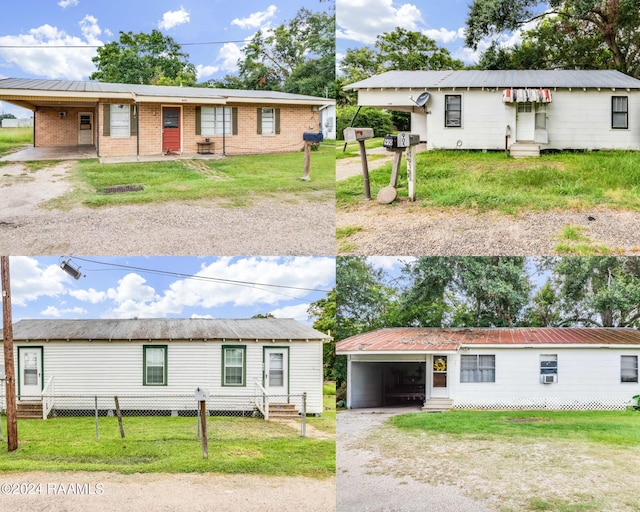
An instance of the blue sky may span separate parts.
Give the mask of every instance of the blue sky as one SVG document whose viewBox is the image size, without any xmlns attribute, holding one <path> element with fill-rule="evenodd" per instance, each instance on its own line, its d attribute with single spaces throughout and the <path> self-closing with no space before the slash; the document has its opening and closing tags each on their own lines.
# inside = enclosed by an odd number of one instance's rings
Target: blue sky
<svg viewBox="0 0 640 512">
<path fill-rule="evenodd" d="M 325 10 L 327 5 L 315 0 L 270 0 L 244 0 L 240 2 L 217 0 L 168 0 L 142 1 L 120 0 L 99 1 L 89 0 L 30 0 L 23 2 L 4 2 L 0 19 L 0 77 L 87 80 L 94 68 L 91 58 L 96 55 L 96 49 L 81 47 L 100 45 L 118 39 L 120 31 L 139 33 L 158 29 L 181 44 L 198 70 L 200 81 L 235 73 L 242 46 L 260 29 L 268 30 L 292 19 L 300 8 L 304 6 L 315 11 Z M 73 49 L 55 48 L 8 48 L 26 45 L 81 46 Z M 0 102 L 0 111 L 25 114 L 29 112 Z M 190 45 L 186 43 L 203 43 L 217 42 L 220 44 Z"/>
<path fill-rule="evenodd" d="M 177 317 L 248 318 L 258 314 L 270 313 L 279 318 L 293 318 L 310 325 L 314 322 L 308 318 L 307 309 L 310 303 L 327 296 L 325 292 L 335 287 L 335 259 L 331 257 L 165 257 L 71 257 L 69 262 L 84 275 L 77 281 L 60 269 L 60 262 L 69 258 L 47 257 L 10 257 L 10 265 L 13 320 L 47 318 L 87 319 L 92 318 L 154 318 Z M 198 280 L 147 272 L 138 269 L 147 269 L 198 276 Z M 245 282 L 245 285 L 222 283 L 211 278 Z"/>
</svg>

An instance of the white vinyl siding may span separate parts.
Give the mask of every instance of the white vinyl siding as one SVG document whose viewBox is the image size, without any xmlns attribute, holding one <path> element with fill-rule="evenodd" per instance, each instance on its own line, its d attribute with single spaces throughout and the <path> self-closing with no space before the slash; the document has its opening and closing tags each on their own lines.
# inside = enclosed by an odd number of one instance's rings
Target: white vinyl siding
<svg viewBox="0 0 640 512">
<path fill-rule="evenodd" d="M 232 107 L 202 107 L 201 112 L 201 134 L 206 135 L 219 136 L 232 134 Z"/>
<path fill-rule="evenodd" d="M 110 137 L 129 137 L 131 132 L 130 121 L 130 105 L 118 104 L 110 104 Z"/>
<path fill-rule="evenodd" d="M 461 355 L 461 363 L 460 382 L 464 383 L 473 382 L 495 382 L 495 355 Z"/>
<path fill-rule="evenodd" d="M 621 358 L 621 382 L 639 383 L 638 374 L 638 356 L 626 356 L 622 355 Z"/>
</svg>

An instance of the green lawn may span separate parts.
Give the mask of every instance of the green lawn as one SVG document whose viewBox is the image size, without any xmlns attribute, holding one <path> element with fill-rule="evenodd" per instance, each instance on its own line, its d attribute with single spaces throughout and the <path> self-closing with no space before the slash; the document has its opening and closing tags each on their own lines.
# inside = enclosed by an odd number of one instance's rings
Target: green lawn
<svg viewBox="0 0 640 512">
<path fill-rule="evenodd" d="M 117 421 L 114 417 L 99 417 L 99 440 L 95 440 L 95 423 L 93 417 L 79 418 L 60 418 L 45 420 L 18 420 L 19 450 L 7 453 L 6 441 L 0 447 L 0 471 L 111 471 L 125 474 L 163 472 L 173 473 L 184 472 L 238 473 L 280 476 L 305 476 L 317 478 L 328 478 L 335 475 L 335 442 L 301 438 L 298 431 L 287 426 L 258 419 L 217 417 L 208 417 L 208 459 L 202 459 L 201 441 L 197 437 L 197 417 L 123 417 L 126 438 L 120 439 Z"/>
<path fill-rule="evenodd" d="M 29 144 L 33 144 L 33 129 L 29 127 L 23 128 L 0 128 L 0 156 L 7 154 L 10 150 Z"/>
<path fill-rule="evenodd" d="M 524 210 L 537 210 L 587 208 L 600 206 L 618 209 L 640 210 L 640 152 L 610 151 L 587 153 L 564 153 L 543 155 L 539 158 L 519 159 L 506 158 L 502 152 L 429 151 L 417 154 L 417 199 L 422 206 L 442 208 L 468 208 L 482 211 L 495 210 L 512 213 Z M 343 207 L 360 203 L 362 199 L 362 178 L 358 176 L 338 183 L 336 193 L 338 205 Z M 391 163 L 370 173 L 372 196 L 389 183 Z M 406 163 L 404 157 L 399 187 L 399 197 L 407 198 Z"/>
<path fill-rule="evenodd" d="M 335 393 L 336 391 L 335 382 L 325 382 L 323 386 L 323 414 L 319 417 L 307 417 L 308 424 L 312 425 L 313 427 L 322 431 L 335 434 L 336 430 L 336 418 Z"/>
<path fill-rule="evenodd" d="M 234 156 L 219 160 L 183 160 L 113 164 L 101 164 L 96 160 L 79 161 L 74 172 L 77 185 L 75 191 L 51 203 L 55 207 L 70 207 L 80 204 L 92 206 L 144 203 L 177 200 L 221 199 L 230 206 L 240 206 L 248 204 L 256 197 L 280 197 L 291 195 L 284 200 L 325 200 L 333 198 L 335 186 L 335 161 L 332 147 L 324 146 L 311 154 L 310 182 L 299 179 L 303 176 L 304 156 L 302 152 L 262 155 Z M 140 185 L 144 190 L 107 194 L 104 190 L 119 185 Z"/>
<path fill-rule="evenodd" d="M 636 411 L 476 411 L 455 410 L 440 414 L 430 414 L 420 413 L 397 416 L 389 420 L 392 425 L 401 429 L 460 436 L 469 436 L 469 438 L 498 439 L 503 438 L 511 442 L 518 438 L 567 439 L 574 441 L 587 441 L 636 448 L 640 447 L 640 414 Z"/>
</svg>

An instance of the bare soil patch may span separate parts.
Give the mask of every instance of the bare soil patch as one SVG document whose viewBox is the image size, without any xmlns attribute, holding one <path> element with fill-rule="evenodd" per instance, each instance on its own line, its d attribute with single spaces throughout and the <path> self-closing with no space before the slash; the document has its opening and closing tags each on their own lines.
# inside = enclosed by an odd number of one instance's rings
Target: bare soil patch
<svg viewBox="0 0 640 512">
<path fill-rule="evenodd" d="M 0 475 L 0 487 L 3 491 L 0 509 L 18 512 L 44 511 L 51 512 L 85 512 L 89 511 L 112 512 L 146 511 L 181 512 L 185 510 L 192 512 L 283 512 L 330 512 L 335 511 L 335 479 L 317 480 L 309 478 L 267 477 L 243 475 L 185 474 L 139 474 L 125 475 L 101 472 L 91 473 L 86 472 L 60 473 L 33 472 L 4 474 Z M 16 489 L 15 484 L 28 484 L 22 488 L 26 492 L 6 493 L 6 489 Z"/>
</svg>

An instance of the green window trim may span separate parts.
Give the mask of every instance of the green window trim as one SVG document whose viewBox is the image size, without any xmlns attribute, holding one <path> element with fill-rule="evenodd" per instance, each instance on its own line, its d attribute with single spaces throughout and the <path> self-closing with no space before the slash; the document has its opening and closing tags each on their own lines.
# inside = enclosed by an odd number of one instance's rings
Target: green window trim
<svg viewBox="0 0 640 512">
<path fill-rule="evenodd" d="M 168 345 L 143 345 L 143 386 L 167 386 L 168 384 L 167 380 L 168 372 Z M 151 349 L 163 349 L 163 362 L 162 383 L 156 382 L 149 382 L 149 377 L 147 365 L 147 351 Z"/>
<path fill-rule="evenodd" d="M 246 345 L 222 345 L 221 362 L 221 383 L 222 387 L 246 387 L 246 370 L 247 366 L 246 357 Z M 240 350 L 242 357 L 242 383 L 227 383 L 227 368 L 239 368 L 239 365 L 227 365 L 227 350 Z M 234 377 L 238 377 L 237 373 Z"/>
</svg>

